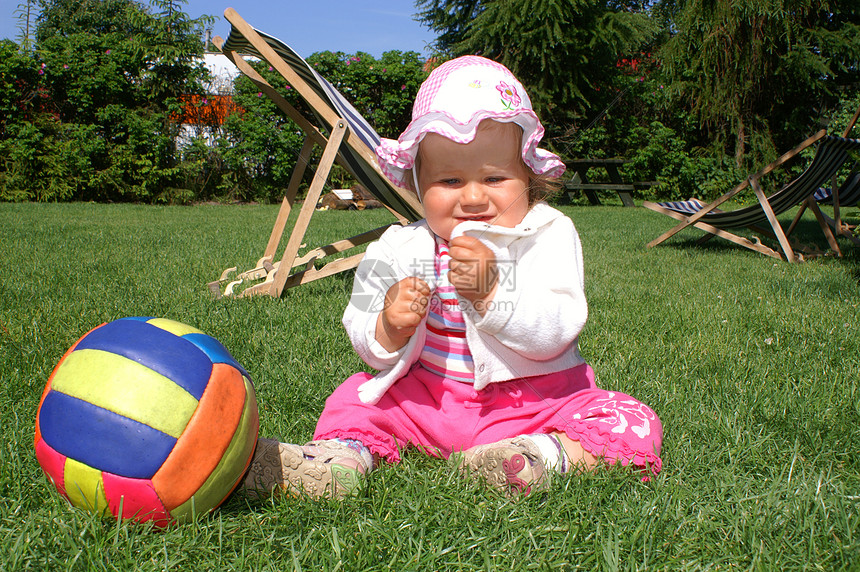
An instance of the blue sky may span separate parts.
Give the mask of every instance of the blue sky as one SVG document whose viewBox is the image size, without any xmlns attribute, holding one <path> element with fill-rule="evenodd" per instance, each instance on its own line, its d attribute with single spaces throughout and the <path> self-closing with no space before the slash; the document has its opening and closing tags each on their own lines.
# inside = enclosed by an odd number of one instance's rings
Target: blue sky
<svg viewBox="0 0 860 572">
<path fill-rule="evenodd" d="M 413 0 L 274 0 L 189 0 L 182 9 L 193 18 L 207 14 L 217 17 L 212 34 L 227 37 L 229 25 L 223 17 L 224 9 L 232 6 L 251 25 L 282 40 L 304 57 L 319 51 L 327 50 L 351 53 L 363 51 L 377 57 L 388 50 L 415 51 L 429 56 L 427 45 L 435 38 L 434 34 L 412 18 L 416 10 Z M 15 10 L 19 3 L 17 0 L 1 0 L 0 5 L 0 38 L 16 39 L 20 35 Z"/>
</svg>

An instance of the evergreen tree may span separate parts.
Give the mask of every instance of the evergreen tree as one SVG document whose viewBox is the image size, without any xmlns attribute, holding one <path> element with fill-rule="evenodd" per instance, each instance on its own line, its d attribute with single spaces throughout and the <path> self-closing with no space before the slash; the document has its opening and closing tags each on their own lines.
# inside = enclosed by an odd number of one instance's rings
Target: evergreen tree
<svg viewBox="0 0 860 572">
<path fill-rule="evenodd" d="M 615 95 L 606 89 L 616 72 L 616 63 L 624 56 L 644 49 L 655 36 L 658 29 L 647 13 L 643 2 L 616 2 L 604 0 L 486 0 L 479 2 L 465 2 L 461 0 L 434 0 L 419 3 L 427 8 L 419 15 L 424 23 L 441 34 L 439 44 L 450 45 L 452 55 L 479 54 L 504 64 L 526 85 L 538 113 L 551 136 L 561 135 L 575 122 L 605 105 Z"/>
<path fill-rule="evenodd" d="M 22 51 L 28 51 L 32 49 L 34 42 L 35 27 L 34 22 L 37 10 L 34 0 L 29 0 L 19 3 L 15 11 L 16 18 L 18 19 L 18 28 L 20 33 L 18 37 L 18 43 Z"/>
<path fill-rule="evenodd" d="M 431 30 L 438 33 L 437 37 L 432 47 L 442 54 L 450 56 L 453 52 L 454 48 L 467 37 L 471 23 L 482 11 L 486 1 L 478 0 L 416 0 L 415 5 L 421 11 L 416 15 L 418 21 L 423 23 Z"/>
<path fill-rule="evenodd" d="M 856 2 L 811 0 L 740 0 L 729 2 L 710 0 L 664 0 L 660 5 L 661 12 L 673 18 L 675 32 L 660 52 L 663 71 L 673 92 L 701 123 L 711 138 L 723 141 L 727 152 L 733 154 L 738 167 L 743 166 L 748 153 L 752 150 L 754 163 L 762 164 L 810 133 L 826 108 L 834 105 L 844 89 L 857 82 L 860 71 L 860 13 Z"/>
</svg>

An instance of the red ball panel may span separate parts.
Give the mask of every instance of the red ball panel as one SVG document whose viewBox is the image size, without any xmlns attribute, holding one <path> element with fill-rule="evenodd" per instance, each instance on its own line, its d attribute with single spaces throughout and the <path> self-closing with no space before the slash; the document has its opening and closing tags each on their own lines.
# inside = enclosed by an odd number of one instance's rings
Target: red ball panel
<svg viewBox="0 0 860 572">
<path fill-rule="evenodd" d="M 53 449 L 43 440 L 37 437 L 35 445 L 37 460 L 45 473 L 63 496 L 67 496 L 65 491 L 64 472 L 66 457 Z"/>
<path fill-rule="evenodd" d="M 103 472 L 102 477 L 104 485 L 104 491 L 110 511 L 115 517 L 120 516 L 120 509 L 122 518 L 133 518 L 141 523 L 152 519 L 157 526 L 165 526 L 172 521 L 169 513 L 159 498 L 149 480 L 123 477 L 111 473 Z"/>
</svg>

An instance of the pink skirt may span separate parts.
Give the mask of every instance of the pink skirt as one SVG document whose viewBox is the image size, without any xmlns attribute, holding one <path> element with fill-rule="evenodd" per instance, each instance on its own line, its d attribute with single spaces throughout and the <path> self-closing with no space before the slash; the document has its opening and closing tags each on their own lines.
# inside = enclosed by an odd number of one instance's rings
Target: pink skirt
<svg viewBox="0 0 860 572">
<path fill-rule="evenodd" d="M 600 389 L 595 386 L 593 370 L 585 364 L 562 372 L 492 384 L 478 393 L 469 384 L 441 377 L 417 365 L 391 387 L 376 405 L 368 405 L 359 401 L 357 388 L 373 376 L 364 372 L 353 375 L 337 388 L 327 400 L 314 434 L 314 439 L 358 439 L 373 452 L 391 462 L 399 461 L 401 449 L 413 445 L 435 456 L 447 458 L 451 453 L 523 434 L 562 433 L 580 442 L 584 449 L 610 463 L 632 464 L 657 474 L 661 467 L 662 424 L 654 412 L 641 402 L 625 394 Z"/>
</svg>

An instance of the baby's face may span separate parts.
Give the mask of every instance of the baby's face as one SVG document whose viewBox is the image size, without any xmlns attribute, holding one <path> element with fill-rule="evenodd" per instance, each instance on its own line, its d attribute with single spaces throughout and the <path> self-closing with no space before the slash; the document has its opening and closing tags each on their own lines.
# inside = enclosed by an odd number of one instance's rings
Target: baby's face
<svg viewBox="0 0 860 572">
<path fill-rule="evenodd" d="M 522 221 L 529 209 L 528 189 L 530 172 L 521 159 L 520 146 L 522 131 L 518 125 L 485 120 L 479 126 L 475 137 L 469 144 L 460 144 L 435 133 L 428 133 L 420 143 L 418 176 L 427 223 L 433 232 L 448 241 L 454 228 L 463 221 L 479 221 L 505 227 L 514 227 Z"/>
</svg>

